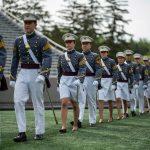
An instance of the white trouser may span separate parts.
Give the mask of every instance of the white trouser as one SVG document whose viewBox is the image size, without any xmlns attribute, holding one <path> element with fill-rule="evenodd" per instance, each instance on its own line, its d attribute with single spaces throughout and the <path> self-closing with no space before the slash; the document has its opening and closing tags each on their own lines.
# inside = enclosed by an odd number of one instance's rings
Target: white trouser
<svg viewBox="0 0 150 150">
<path fill-rule="evenodd" d="M 139 113 L 144 113 L 144 92 L 143 85 L 143 81 L 139 81 L 138 95 L 137 100 L 138 98 L 139 106 Z"/>
<path fill-rule="evenodd" d="M 148 81 L 148 86 L 146 90 L 144 90 L 144 96 L 146 96 L 146 98 L 150 98 L 150 81 Z"/>
<path fill-rule="evenodd" d="M 137 99 L 138 87 L 137 90 L 134 86 L 131 91 L 130 98 L 130 107 L 131 111 L 136 111 L 137 103 Z"/>
<path fill-rule="evenodd" d="M 15 86 L 14 92 L 14 96 L 15 110 L 16 116 L 19 132 L 26 132 L 26 122 L 25 107 L 25 103 L 29 98 L 29 92 L 31 95 L 32 101 L 34 109 L 35 123 L 35 133 L 38 134 L 43 134 L 45 131 L 45 124 L 44 109 L 43 90 L 43 83 L 39 83 L 35 82 L 36 79 L 38 75 L 38 69 L 21 69 L 21 70 L 18 75 Z"/>
<path fill-rule="evenodd" d="M 89 112 L 89 123 L 94 123 L 92 124 L 96 123 L 96 100 L 97 90 L 95 86 L 93 86 L 94 77 L 85 77 L 84 83 L 83 84 L 84 90 L 81 94 L 80 92 L 79 101 L 79 109 L 80 107 L 79 120 L 82 122 L 83 121 L 84 113 L 86 102 L 87 101 Z"/>
</svg>

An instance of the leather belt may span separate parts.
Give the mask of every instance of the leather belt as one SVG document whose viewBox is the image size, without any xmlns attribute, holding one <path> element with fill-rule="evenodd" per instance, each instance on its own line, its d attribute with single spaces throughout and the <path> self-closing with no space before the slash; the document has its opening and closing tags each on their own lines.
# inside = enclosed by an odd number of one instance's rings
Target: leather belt
<svg viewBox="0 0 150 150">
<path fill-rule="evenodd" d="M 65 76 L 77 76 L 78 72 L 63 72 L 62 74 Z"/>
<path fill-rule="evenodd" d="M 86 76 L 95 76 L 95 73 L 86 73 Z"/>
<path fill-rule="evenodd" d="M 40 68 L 39 64 L 21 64 L 21 68 L 26 69 L 39 69 Z"/>
<path fill-rule="evenodd" d="M 102 75 L 102 78 L 112 78 L 114 76 L 110 75 Z"/>
</svg>

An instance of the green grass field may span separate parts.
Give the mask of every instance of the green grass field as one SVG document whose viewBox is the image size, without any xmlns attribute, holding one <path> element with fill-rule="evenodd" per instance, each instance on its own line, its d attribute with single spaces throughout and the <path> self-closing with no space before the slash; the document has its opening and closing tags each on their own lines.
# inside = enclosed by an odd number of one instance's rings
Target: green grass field
<svg viewBox="0 0 150 150">
<path fill-rule="evenodd" d="M 59 125 L 55 124 L 52 112 L 47 110 L 46 113 L 46 132 L 43 141 L 37 141 L 33 140 L 34 134 L 34 122 L 33 111 L 26 111 L 27 117 L 27 133 L 28 141 L 23 143 L 14 143 L 12 139 L 18 134 L 16 123 L 14 111 L 0 111 L 0 127 L 1 131 L 0 138 L 0 150 L 150 150 L 150 114 L 145 114 L 140 117 L 129 117 L 128 119 L 124 120 L 117 121 L 116 119 L 111 123 L 107 123 L 108 110 L 105 110 L 105 117 L 106 121 L 102 124 L 97 123 L 95 127 L 89 127 L 88 122 L 88 111 L 86 110 L 85 114 L 85 118 L 83 128 L 76 132 L 72 133 L 71 128 L 72 128 L 69 122 L 72 121 L 72 110 L 69 110 L 68 119 L 68 133 L 61 135 L 58 131 L 61 126 L 60 112 L 58 109 L 56 112 L 56 116 L 58 117 Z M 116 115 L 113 116 L 116 118 Z M 98 121 L 98 116 L 97 119 Z"/>
</svg>

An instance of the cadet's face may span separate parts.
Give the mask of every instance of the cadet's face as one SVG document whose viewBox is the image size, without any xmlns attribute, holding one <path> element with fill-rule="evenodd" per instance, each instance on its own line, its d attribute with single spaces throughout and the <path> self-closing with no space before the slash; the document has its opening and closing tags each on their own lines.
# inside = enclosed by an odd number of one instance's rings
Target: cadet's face
<svg viewBox="0 0 150 150">
<path fill-rule="evenodd" d="M 37 25 L 38 24 L 34 21 L 24 21 L 24 26 L 25 32 L 30 34 L 31 33 L 33 32 Z"/>
<path fill-rule="evenodd" d="M 75 41 L 71 40 L 67 40 L 69 41 L 65 41 L 65 43 L 67 50 L 71 50 L 74 49 L 75 45 Z"/>
<path fill-rule="evenodd" d="M 140 58 L 135 58 L 135 62 L 139 64 L 141 60 Z"/>
<path fill-rule="evenodd" d="M 132 55 L 128 54 L 126 54 L 126 59 L 127 61 L 131 61 L 132 57 Z"/>
<path fill-rule="evenodd" d="M 109 56 L 108 55 L 108 51 L 101 51 L 100 54 L 102 58 Z"/>
<path fill-rule="evenodd" d="M 125 58 L 120 56 L 116 58 L 118 59 L 117 60 L 119 64 L 123 64 L 125 60 Z"/>
<path fill-rule="evenodd" d="M 85 51 L 85 52 L 90 50 L 91 48 L 91 43 L 89 42 L 83 42 L 82 45 L 82 50 Z"/>
<path fill-rule="evenodd" d="M 145 60 L 144 63 L 145 65 L 149 65 L 149 61 L 147 60 Z"/>
</svg>

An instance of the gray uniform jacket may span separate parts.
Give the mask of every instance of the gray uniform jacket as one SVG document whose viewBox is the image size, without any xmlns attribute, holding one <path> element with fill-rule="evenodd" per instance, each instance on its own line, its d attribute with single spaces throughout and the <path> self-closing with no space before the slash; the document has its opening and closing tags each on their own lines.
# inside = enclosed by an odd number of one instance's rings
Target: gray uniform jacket
<svg viewBox="0 0 150 150">
<path fill-rule="evenodd" d="M 86 73 L 86 69 L 87 69 L 86 65 L 85 58 L 82 53 L 77 52 L 76 50 L 71 50 L 73 51 L 67 51 L 67 54 L 70 59 L 71 62 L 76 72 L 72 72 L 69 66 L 67 60 L 66 62 L 65 56 L 64 54 L 59 56 L 58 63 L 58 67 L 57 65 L 58 71 L 58 84 L 60 81 L 60 79 L 62 75 L 72 75 L 77 76 L 78 80 L 79 78 L 82 84 L 84 81 L 84 80 Z"/>
<path fill-rule="evenodd" d="M 27 35 L 27 40 L 29 44 L 32 51 L 36 57 L 38 61 L 39 61 L 41 66 L 41 70 L 40 74 L 41 74 L 46 77 L 50 76 L 49 75 L 51 64 L 52 59 L 51 52 L 51 47 L 46 38 L 42 37 L 41 37 L 34 32 L 30 35 Z M 15 42 L 13 51 L 13 55 L 11 69 L 11 74 L 10 79 L 12 80 L 16 80 L 17 71 L 19 62 L 20 60 L 21 64 L 29 65 L 28 64 L 34 65 L 35 64 L 29 53 L 29 51 L 27 47 L 26 47 L 24 43 L 22 35 L 15 40 Z"/>
</svg>

